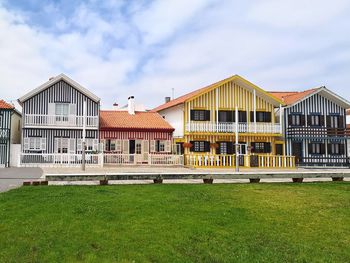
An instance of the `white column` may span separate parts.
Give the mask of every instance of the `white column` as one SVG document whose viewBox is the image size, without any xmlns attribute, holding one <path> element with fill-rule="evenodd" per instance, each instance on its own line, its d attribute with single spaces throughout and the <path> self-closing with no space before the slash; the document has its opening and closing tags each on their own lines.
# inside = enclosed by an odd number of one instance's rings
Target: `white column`
<svg viewBox="0 0 350 263">
<path fill-rule="evenodd" d="M 253 104 L 254 120 L 254 132 L 257 133 L 256 118 L 256 91 L 254 88 L 253 95 Z"/>
<path fill-rule="evenodd" d="M 218 113 L 219 109 L 219 88 L 217 88 L 216 91 L 216 132 L 218 132 L 218 127 L 219 111 Z"/>
<path fill-rule="evenodd" d="M 235 149 L 236 159 L 236 172 L 239 172 L 239 153 L 238 149 L 239 143 L 239 139 L 238 130 L 239 132 L 238 125 L 238 107 L 236 104 L 235 111 L 235 121 L 236 119 L 235 126 L 235 145 L 236 151 Z"/>
<path fill-rule="evenodd" d="M 187 121 L 188 127 L 187 131 L 191 132 L 191 115 L 190 102 L 187 103 L 188 109 L 188 120 Z"/>
<path fill-rule="evenodd" d="M 83 105 L 83 125 L 82 144 L 83 142 L 82 149 L 82 170 L 85 171 L 85 165 L 86 157 L 85 159 L 86 144 L 85 140 L 86 134 L 86 113 L 87 115 L 86 108 L 86 100 L 84 100 Z"/>
</svg>

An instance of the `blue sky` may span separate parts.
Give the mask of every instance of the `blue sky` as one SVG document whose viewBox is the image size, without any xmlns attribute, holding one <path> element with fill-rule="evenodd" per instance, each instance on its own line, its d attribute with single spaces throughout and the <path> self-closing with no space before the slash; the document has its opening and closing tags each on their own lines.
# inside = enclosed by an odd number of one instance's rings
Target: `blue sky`
<svg viewBox="0 0 350 263">
<path fill-rule="evenodd" d="M 13 101 L 50 78 L 63 72 L 93 92 L 102 99 L 103 108 L 108 108 L 115 102 L 124 105 L 128 96 L 134 95 L 137 101 L 151 108 L 162 103 L 165 96 L 170 96 L 173 88 L 177 96 L 238 73 L 265 90 L 301 90 L 324 85 L 350 100 L 350 64 L 350 2 L 344 0 L 322 1 L 277 0 L 257 1 L 184 0 L 124 1 L 88 1 L 68 0 L 54 1 L 22 0 L 16 1 L 0 0 L 0 73 L 1 98 Z"/>
</svg>

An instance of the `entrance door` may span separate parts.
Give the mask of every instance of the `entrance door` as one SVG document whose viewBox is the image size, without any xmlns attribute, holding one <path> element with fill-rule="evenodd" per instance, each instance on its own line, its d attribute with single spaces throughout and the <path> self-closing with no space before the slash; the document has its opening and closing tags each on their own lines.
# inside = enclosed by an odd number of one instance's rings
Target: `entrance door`
<svg viewBox="0 0 350 263">
<path fill-rule="evenodd" d="M 298 165 L 302 160 L 303 151 L 303 147 L 301 142 L 292 142 L 292 155 L 295 156 L 295 160 Z"/>
<path fill-rule="evenodd" d="M 135 140 L 130 140 L 129 143 L 129 154 L 135 154 Z"/>
</svg>

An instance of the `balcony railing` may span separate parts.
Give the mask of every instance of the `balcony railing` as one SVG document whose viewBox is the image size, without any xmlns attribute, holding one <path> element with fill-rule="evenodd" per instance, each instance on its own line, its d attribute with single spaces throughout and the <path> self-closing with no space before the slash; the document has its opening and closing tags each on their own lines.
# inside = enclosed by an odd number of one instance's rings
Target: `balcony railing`
<svg viewBox="0 0 350 263">
<path fill-rule="evenodd" d="M 338 128 L 318 127 L 289 127 L 291 128 L 287 128 L 287 137 L 346 137 L 350 136 L 350 130 L 346 128 Z"/>
<path fill-rule="evenodd" d="M 24 126 L 27 127 L 53 127 L 57 126 L 62 127 L 83 127 L 83 116 L 67 115 L 69 116 L 59 115 L 52 115 L 30 114 L 26 114 L 24 117 Z M 98 128 L 98 117 L 96 116 L 87 116 L 86 119 L 86 127 L 89 128 Z"/>
<path fill-rule="evenodd" d="M 230 133 L 234 133 L 236 130 L 236 123 L 232 122 L 221 122 L 217 123 L 213 122 L 191 122 L 186 124 L 186 132 L 207 132 Z M 280 124 L 266 123 L 238 123 L 238 133 L 265 133 L 278 134 L 282 133 Z"/>
<path fill-rule="evenodd" d="M 8 140 L 10 136 L 10 130 L 8 129 L 0 129 L 0 140 Z"/>
</svg>

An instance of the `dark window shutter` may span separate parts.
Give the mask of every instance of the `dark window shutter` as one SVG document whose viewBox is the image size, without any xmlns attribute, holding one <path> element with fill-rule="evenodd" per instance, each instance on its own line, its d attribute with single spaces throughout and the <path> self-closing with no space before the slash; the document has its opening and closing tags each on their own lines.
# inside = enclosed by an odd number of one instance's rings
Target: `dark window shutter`
<svg viewBox="0 0 350 263">
<path fill-rule="evenodd" d="M 234 146 L 233 142 L 227 142 L 227 153 L 230 154 L 234 154 L 235 153 L 234 150 Z"/>
<path fill-rule="evenodd" d="M 206 141 L 204 142 L 205 146 L 204 149 L 205 147 L 205 152 L 210 152 L 210 142 Z"/>
<path fill-rule="evenodd" d="M 206 110 L 205 113 L 205 119 L 206 121 L 210 121 L 210 110 Z"/>
<path fill-rule="evenodd" d="M 312 116 L 308 115 L 307 118 L 308 126 L 311 126 L 312 124 Z"/>
<path fill-rule="evenodd" d="M 342 155 L 346 154 L 345 153 L 345 145 L 343 144 L 339 144 L 339 153 Z"/>
<path fill-rule="evenodd" d="M 326 124 L 327 128 L 331 128 L 331 116 L 327 116 L 326 119 L 327 123 Z"/>
<path fill-rule="evenodd" d="M 320 115 L 320 126 L 324 126 L 324 115 Z"/>
<path fill-rule="evenodd" d="M 271 112 L 266 112 L 264 113 L 265 117 L 264 120 L 265 118 L 265 122 L 271 122 Z"/>
<path fill-rule="evenodd" d="M 193 145 L 190 147 L 190 151 L 193 152 L 194 152 L 195 144 L 194 146 L 194 141 L 190 141 L 190 143 Z"/>
<path fill-rule="evenodd" d="M 327 147 L 328 149 L 327 150 L 328 154 L 332 154 L 332 144 L 328 144 Z"/>
<path fill-rule="evenodd" d="M 264 143 L 264 153 L 271 153 L 271 143 Z"/>
<path fill-rule="evenodd" d="M 299 116 L 301 116 L 300 118 L 301 122 L 300 120 L 301 123 L 301 126 L 305 126 L 305 115 L 303 114 L 301 115 Z"/>
<path fill-rule="evenodd" d="M 320 152 L 321 154 L 325 154 L 325 144 L 321 143 L 320 146 Z"/>
<path fill-rule="evenodd" d="M 254 122 L 254 111 L 251 111 L 250 114 L 250 122 Z"/>
<path fill-rule="evenodd" d="M 233 122 L 235 122 L 235 118 L 236 116 L 235 111 L 230 111 L 231 119 L 230 121 Z"/>
<path fill-rule="evenodd" d="M 194 120 L 194 110 L 191 110 L 190 113 L 190 119 L 193 120 Z"/>
<path fill-rule="evenodd" d="M 256 152 L 255 143 L 256 142 L 252 142 L 251 145 L 251 153 L 255 153 Z"/>
<path fill-rule="evenodd" d="M 313 153 L 314 153 L 312 150 L 312 145 L 310 142 L 308 145 L 308 152 L 312 154 Z"/>
<path fill-rule="evenodd" d="M 222 143 L 216 143 L 220 146 L 216 148 L 216 154 L 221 154 L 221 150 L 220 152 L 221 146 L 220 148 L 221 144 Z"/>
<path fill-rule="evenodd" d="M 344 125 L 344 117 L 343 116 L 339 116 L 338 118 L 339 122 L 338 121 L 339 125 L 339 128 L 345 128 Z"/>
<path fill-rule="evenodd" d="M 290 127 L 293 123 L 292 122 L 292 115 L 288 115 L 288 124 Z"/>
</svg>

